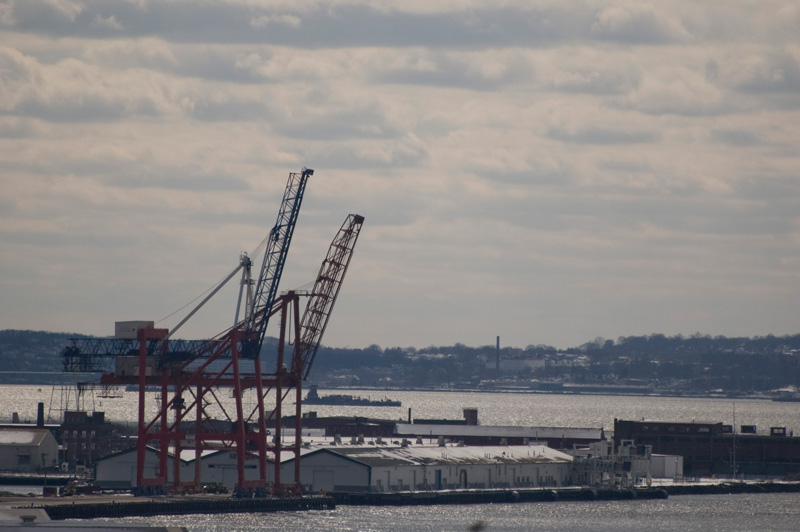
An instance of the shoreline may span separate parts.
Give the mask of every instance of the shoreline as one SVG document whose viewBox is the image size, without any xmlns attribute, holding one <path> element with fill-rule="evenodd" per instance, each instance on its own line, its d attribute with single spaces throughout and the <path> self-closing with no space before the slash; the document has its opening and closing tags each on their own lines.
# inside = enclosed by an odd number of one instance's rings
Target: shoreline
<svg viewBox="0 0 800 532">
<path fill-rule="evenodd" d="M 510 387 L 488 388 L 430 388 L 420 387 L 414 388 L 396 387 L 342 386 L 340 387 L 324 387 L 323 390 L 348 391 L 374 391 L 383 393 L 396 392 L 462 393 L 500 393 L 515 394 L 601 396 L 673 398 L 700 399 L 753 400 L 758 401 L 773 401 L 772 396 L 739 394 L 727 394 L 723 393 L 713 394 L 654 391 L 586 390 L 574 389 L 544 390 Z"/>
<path fill-rule="evenodd" d="M 173 496 L 134 498 L 129 495 L 91 495 L 75 497 L 67 504 L 61 499 L 18 497 L 0 499 L 0 508 L 43 510 L 51 520 L 138 517 L 167 515 L 246 513 L 267 513 L 284 511 L 333 510 L 337 505 L 352 506 L 402 506 L 521 503 L 566 501 L 575 502 L 666 499 L 671 496 L 694 495 L 800 493 L 800 482 L 720 482 L 693 484 L 669 484 L 623 489 L 580 487 L 505 489 L 489 490 L 464 490 L 352 493 L 334 492 L 324 495 L 287 498 L 238 499 L 228 496 L 195 496 L 181 497 Z"/>
</svg>

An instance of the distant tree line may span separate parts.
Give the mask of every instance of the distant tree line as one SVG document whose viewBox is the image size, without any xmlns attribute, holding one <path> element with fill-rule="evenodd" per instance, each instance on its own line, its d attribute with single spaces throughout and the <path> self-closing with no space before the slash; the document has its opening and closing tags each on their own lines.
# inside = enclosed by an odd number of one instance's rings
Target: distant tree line
<svg viewBox="0 0 800 532">
<path fill-rule="evenodd" d="M 620 337 L 616 340 L 598 338 L 577 347 L 561 350 L 542 344 L 531 344 L 524 348 L 504 347 L 500 349 L 500 360 L 526 360 L 530 363 L 512 371 L 496 372 L 495 367 L 497 350 L 495 345 L 472 347 L 459 343 L 447 346 L 409 347 L 381 347 L 374 344 L 364 348 L 336 348 L 321 346 L 311 371 L 310 380 L 324 386 L 435 387 L 477 387 L 491 381 L 527 385 L 533 382 L 587 384 L 642 384 L 693 391 L 723 390 L 741 392 L 755 392 L 800 385 L 800 335 L 733 338 L 697 334 L 691 336 L 654 334 L 643 336 Z M 0 383 L 48 383 L 62 380 L 56 377 L 48 381 L 46 372 L 57 373 L 62 370 L 60 354 L 71 338 L 86 336 L 39 331 L 2 330 L 0 334 Z M 273 357 L 279 342 L 274 338 L 266 338 L 262 356 Z"/>
</svg>

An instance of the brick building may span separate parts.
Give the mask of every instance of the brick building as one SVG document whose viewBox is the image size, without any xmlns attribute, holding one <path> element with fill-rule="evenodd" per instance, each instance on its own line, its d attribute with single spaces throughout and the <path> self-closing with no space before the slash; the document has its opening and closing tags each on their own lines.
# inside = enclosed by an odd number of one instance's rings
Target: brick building
<svg viewBox="0 0 800 532">
<path fill-rule="evenodd" d="M 724 425 L 720 422 L 695 423 L 615 420 L 614 431 L 614 444 L 617 449 L 623 440 L 632 440 L 638 445 L 648 445 L 652 447 L 652 454 L 681 455 L 684 460 L 684 475 L 689 476 L 732 476 L 735 468 L 737 476 L 770 477 L 790 477 L 800 475 L 800 438 L 787 433 L 784 427 L 772 427 L 769 435 L 734 433 L 730 425 Z"/>
</svg>

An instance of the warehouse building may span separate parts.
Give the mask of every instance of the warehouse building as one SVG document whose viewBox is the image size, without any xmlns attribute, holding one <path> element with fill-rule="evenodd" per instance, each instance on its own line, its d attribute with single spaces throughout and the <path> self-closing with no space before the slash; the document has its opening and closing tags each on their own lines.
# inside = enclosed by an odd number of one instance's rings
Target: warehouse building
<svg viewBox="0 0 800 532">
<path fill-rule="evenodd" d="M 743 425 L 735 434 L 732 426 L 716 422 L 673 422 L 615 420 L 614 443 L 616 449 L 626 440 L 633 440 L 638 445 L 650 445 L 653 454 L 679 456 L 683 459 L 682 470 L 675 473 L 692 477 L 711 476 L 735 476 L 741 478 L 784 478 L 800 474 L 800 437 L 796 437 L 784 427 L 771 427 L 768 434 L 758 433 L 755 426 Z"/>
<path fill-rule="evenodd" d="M 561 486 L 571 484 L 572 456 L 540 446 L 441 447 L 437 446 L 393 447 L 366 445 L 306 446 L 301 453 L 300 482 L 308 492 L 331 491 L 390 491 Z M 98 460 L 95 483 L 104 488 L 127 489 L 136 486 L 136 450 L 132 449 Z M 236 455 L 228 450 L 205 452 L 200 460 L 201 476 L 204 484 L 217 483 L 233 491 L 236 483 Z M 184 451 L 180 466 L 182 481 L 192 481 L 195 471 L 194 452 Z M 289 483 L 294 477 L 294 456 L 288 452 L 281 464 L 281 479 Z M 146 457 L 147 475 L 157 472 L 158 452 L 149 447 Z M 246 478 L 255 480 L 258 475 L 256 459 L 246 465 Z M 172 482 L 172 467 L 168 467 L 168 482 Z M 268 467 L 270 478 L 273 469 Z"/>
<path fill-rule="evenodd" d="M 586 446 L 606 439 L 603 428 L 539 427 L 511 426 L 485 426 L 465 424 L 464 425 L 416 423 L 396 423 L 395 428 L 395 436 L 399 438 L 418 439 L 429 442 L 434 442 L 440 440 L 474 446 L 512 445 L 517 446 L 538 443 L 554 449 L 565 450 L 572 449 L 577 446 Z"/>
<path fill-rule="evenodd" d="M 58 443 L 50 431 L 44 428 L 0 428 L 0 470 L 32 472 L 40 470 L 53 468 L 58 465 L 59 453 Z"/>
<path fill-rule="evenodd" d="M 572 457 L 541 445 L 526 446 L 404 446 L 400 447 L 366 446 L 334 446 L 305 450 L 301 457 L 301 482 L 307 491 L 392 491 L 563 486 L 571 483 Z M 282 462 L 282 478 L 290 478 L 295 463 L 293 458 Z"/>
<path fill-rule="evenodd" d="M 103 489 L 129 489 L 136 486 L 137 449 L 133 448 L 103 458 L 97 461 L 95 469 L 95 483 Z M 229 450 L 203 451 L 199 464 L 201 477 L 204 484 L 217 484 L 233 490 L 237 481 L 237 462 L 236 453 Z M 180 458 L 180 474 L 182 482 L 190 482 L 194 480 L 197 468 L 194 450 L 182 450 Z M 147 447 L 145 458 L 145 477 L 154 477 L 158 474 L 159 454 L 155 448 Z M 258 465 L 256 459 L 250 459 L 245 466 L 245 477 L 249 480 L 258 478 Z M 173 483 L 173 466 L 174 454 L 170 451 L 168 458 L 170 465 L 167 469 L 167 483 Z"/>
</svg>

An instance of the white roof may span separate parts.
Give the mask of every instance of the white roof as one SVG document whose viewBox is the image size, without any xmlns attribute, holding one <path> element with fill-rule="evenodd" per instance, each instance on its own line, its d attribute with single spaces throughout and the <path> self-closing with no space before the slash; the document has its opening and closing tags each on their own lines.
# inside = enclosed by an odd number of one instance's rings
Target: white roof
<svg viewBox="0 0 800 532">
<path fill-rule="evenodd" d="M 543 427 L 499 426 L 458 425 L 440 424 L 419 424 L 397 423 L 395 431 L 397 436 L 419 436 L 424 437 L 430 434 L 434 436 L 456 437 L 460 436 L 509 437 L 527 438 L 531 439 L 574 438 L 592 440 L 600 439 L 603 432 L 602 428 Z"/>
<path fill-rule="evenodd" d="M 0 429 L 0 445 L 39 445 L 45 436 L 46 429 Z"/>
<path fill-rule="evenodd" d="M 574 458 L 567 454 L 542 445 L 520 446 L 445 446 L 374 447 L 373 446 L 337 446 L 323 447 L 328 451 L 373 466 L 427 465 L 488 464 L 539 463 L 571 462 Z M 306 450 L 312 452 L 320 449 L 320 448 Z"/>
</svg>

